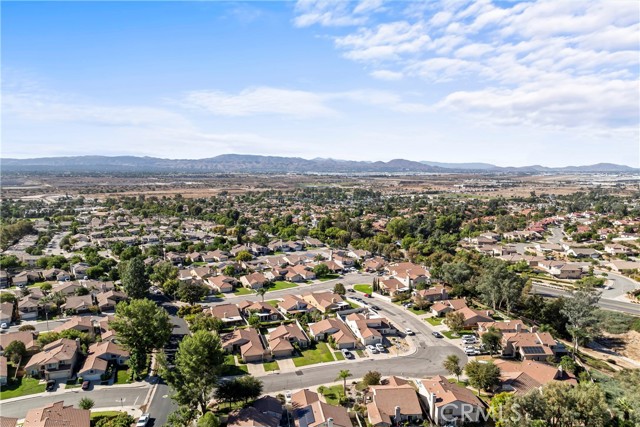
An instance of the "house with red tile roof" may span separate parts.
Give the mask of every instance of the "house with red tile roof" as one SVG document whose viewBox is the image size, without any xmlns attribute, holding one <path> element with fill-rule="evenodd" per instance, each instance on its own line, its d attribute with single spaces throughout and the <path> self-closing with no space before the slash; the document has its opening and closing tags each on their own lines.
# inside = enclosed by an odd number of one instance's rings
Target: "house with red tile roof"
<svg viewBox="0 0 640 427">
<path fill-rule="evenodd" d="M 418 396 L 414 387 L 407 383 L 402 385 L 379 385 L 370 387 L 370 394 L 371 401 L 366 405 L 369 424 L 375 427 L 389 427 L 401 424 L 407 422 L 410 424 L 421 424 L 423 417 L 423 413 Z"/>
<path fill-rule="evenodd" d="M 496 391 L 505 392 L 510 392 L 521 395 L 540 388 L 546 384 L 553 381 L 564 381 L 577 386 L 577 380 L 575 376 L 559 367 L 533 360 L 527 360 L 520 362 L 497 359 L 493 363 L 500 368 L 500 385 Z"/>
<path fill-rule="evenodd" d="M 482 401 L 470 390 L 455 383 L 448 382 L 448 379 L 442 376 L 436 376 L 434 377 L 415 381 L 418 388 L 418 392 L 427 410 L 428 415 L 432 422 L 438 425 L 446 425 L 450 423 L 469 422 L 479 422 L 482 414 L 486 407 Z"/>
</svg>

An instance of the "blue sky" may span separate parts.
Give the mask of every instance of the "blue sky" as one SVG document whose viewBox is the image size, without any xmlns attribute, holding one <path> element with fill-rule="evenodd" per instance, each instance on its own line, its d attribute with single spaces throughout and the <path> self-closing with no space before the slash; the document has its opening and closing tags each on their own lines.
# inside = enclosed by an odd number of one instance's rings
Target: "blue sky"
<svg viewBox="0 0 640 427">
<path fill-rule="evenodd" d="M 373 0 L 351 2 L 306 0 L 297 2 L 2 2 L 2 157 L 34 157 L 68 155 L 145 155 L 170 158 L 204 158 L 226 153 L 238 153 L 365 160 L 409 159 L 454 162 L 483 161 L 503 165 L 541 164 L 555 166 L 611 162 L 640 167 L 639 112 L 640 5 L 633 1 L 577 2 L 503 2 L 476 1 L 408 2 Z"/>
</svg>

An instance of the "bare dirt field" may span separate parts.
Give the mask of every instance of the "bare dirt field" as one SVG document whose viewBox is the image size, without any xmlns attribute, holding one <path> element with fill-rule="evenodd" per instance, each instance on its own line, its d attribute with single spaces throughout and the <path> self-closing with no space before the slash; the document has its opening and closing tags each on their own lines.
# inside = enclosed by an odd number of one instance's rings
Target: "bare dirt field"
<svg viewBox="0 0 640 427">
<path fill-rule="evenodd" d="M 298 188 L 321 187 L 365 188 L 394 194 L 409 193 L 445 194 L 455 197 L 491 198 L 496 197 L 529 197 L 532 193 L 561 195 L 603 187 L 613 194 L 628 194 L 639 189 L 638 177 L 631 176 L 582 175 L 480 174 L 367 175 L 262 174 L 258 175 L 242 174 L 194 174 L 96 175 L 46 175 L 30 176 L 19 174 L 3 176 L 2 198 L 45 198 L 60 194 L 102 199 L 109 197 L 146 195 L 160 197 L 180 194 L 186 198 L 210 197 L 224 191 L 231 195 L 254 191 L 273 190 L 290 191 Z"/>
</svg>

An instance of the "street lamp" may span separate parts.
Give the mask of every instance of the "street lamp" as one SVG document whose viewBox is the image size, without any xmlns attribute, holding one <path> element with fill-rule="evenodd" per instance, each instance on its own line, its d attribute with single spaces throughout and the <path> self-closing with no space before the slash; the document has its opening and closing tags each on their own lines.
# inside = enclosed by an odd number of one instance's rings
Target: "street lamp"
<svg viewBox="0 0 640 427">
<path fill-rule="evenodd" d="M 121 404 L 121 409 L 123 409 L 123 402 L 127 399 L 125 398 L 122 397 L 122 398 L 116 400 L 116 402 L 120 402 Z"/>
</svg>

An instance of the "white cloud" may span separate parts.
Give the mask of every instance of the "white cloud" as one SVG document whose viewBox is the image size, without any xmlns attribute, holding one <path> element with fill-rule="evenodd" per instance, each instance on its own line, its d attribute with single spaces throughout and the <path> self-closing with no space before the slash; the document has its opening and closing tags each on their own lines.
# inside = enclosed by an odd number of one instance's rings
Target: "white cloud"
<svg viewBox="0 0 640 427">
<path fill-rule="evenodd" d="M 229 116 L 245 116 L 259 114 L 268 114 L 285 115 L 293 117 L 304 118 L 334 115 L 338 113 L 326 105 L 323 97 L 311 92 L 265 87 L 258 87 L 246 89 L 237 94 L 231 94 L 219 91 L 195 91 L 188 94 L 182 102 L 183 105 L 203 109 L 216 115 Z"/>
<path fill-rule="evenodd" d="M 297 15 L 294 19 L 294 25 L 298 27 L 305 27 L 317 24 L 324 26 L 350 26 L 364 24 L 367 20 L 367 16 L 361 14 L 357 15 L 353 14 L 351 9 L 352 3 L 339 0 L 300 0 L 296 3 L 295 10 Z"/>
<path fill-rule="evenodd" d="M 382 23 L 371 25 L 363 23 L 353 30 L 334 37 L 335 46 L 346 58 L 363 63 L 371 77 L 389 80 L 417 77 L 445 92 L 438 106 L 463 113 L 472 112 L 476 114 L 483 109 L 501 118 L 492 121 L 524 124 L 528 126 L 551 126 L 568 129 L 583 128 L 605 133 L 612 129 L 626 129 L 640 126 L 638 108 L 640 97 L 638 92 L 640 61 L 640 3 L 631 1 L 615 2 L 600 1 L 588 2 L 554 1 L 550 0 L 508 3 L 488 1 L 451 0 L 408 5 L 402 20 L 390 13 Z M 456 82 L 466 89 L 454 92 Z M 446 88 L 438 84 L 448 82 Z"/>
<path fill-rule="evenodd" d="M 373 90 L 358 90 L 339 92 L 314 92 L 267 87 L 259 87 L 245 89 L 237 94 L 233 94 L 217 91 L 193 91 L 177 103 L 183 107 L 200 109 L 216 115 L 225 116 L 277 115 L 303 119 L 322 117 L 332 117 L 340 115 L 340 106 L 346 101 L 354 102 L 371 106 L 384 107 L 395 111 L 412 112 L 422 112 L 427 111 L 427 107 L 421 104 L 404 101 L 401 96 L 392 92 Z"/>
<path fill-rule="evenodd" d="M 403 77 L 403 73 L 389 70 L 376 70 L 370 73 L 374 78 L 376 78 L 382 80 L 386 80 L 390 81 L 401 80 Z"/>
</svg>

